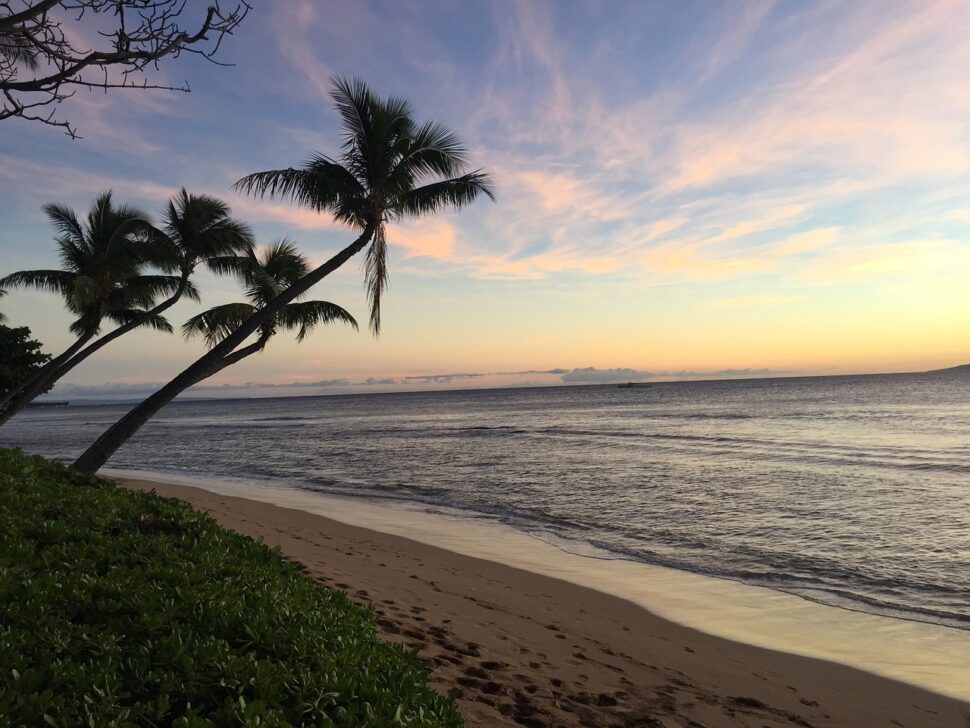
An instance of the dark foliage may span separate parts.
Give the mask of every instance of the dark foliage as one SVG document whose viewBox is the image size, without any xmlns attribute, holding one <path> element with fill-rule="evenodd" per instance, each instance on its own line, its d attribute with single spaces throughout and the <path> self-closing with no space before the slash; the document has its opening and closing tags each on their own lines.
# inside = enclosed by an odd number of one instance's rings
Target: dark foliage
<svg viewBox="0 0 970 728">
<path fill-rule="evenodd" d="M 0 396 L 5 395 L 30 377 L 44 364 L 50 360 L 51 356 L 42 352 L 42 344 L 30 337 L 30 329 L 26 327 L 10 327 L 0 324 Z"/>
</svg>

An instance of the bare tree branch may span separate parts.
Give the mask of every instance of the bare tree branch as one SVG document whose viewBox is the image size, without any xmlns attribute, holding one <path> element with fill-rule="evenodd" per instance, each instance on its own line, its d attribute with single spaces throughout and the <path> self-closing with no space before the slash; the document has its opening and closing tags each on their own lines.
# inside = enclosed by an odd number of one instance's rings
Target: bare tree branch
<svg viewBox="0 0 970 728">
<path fill-rule="evenodd" d="M 77 138 L 77 131 L 70 123 L 56 115 L 58 105 L 72 96 L 76 87 L 107 89 L 156 89 L 189 92 L 189 84 L 174 86 L 151 81 L 148 71 L 158 69 L 160 59 L 193 53 L 219 65 L 229 65 L 215 60 L 223 39 L 237 28 L 251 8 L 247 0 L 240 0 L 230 12 L 223 11 L 218 0 L 208 6 L 199 23 L 191 30 L 183 27 L 180 22 L 190 0 L 17 0 L 0 4 L 0 120 L 16 117 L 62 128 L 72 137 Z M 79 29 L 103 40 L 101 48 L 85 48 L 79 38 Z"/>
</svg>

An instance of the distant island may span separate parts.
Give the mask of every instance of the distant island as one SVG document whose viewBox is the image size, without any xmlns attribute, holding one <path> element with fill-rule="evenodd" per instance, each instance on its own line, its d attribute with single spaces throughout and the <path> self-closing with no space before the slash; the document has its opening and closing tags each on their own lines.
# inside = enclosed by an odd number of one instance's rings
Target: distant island
<svg viewBox="0 0 970 728">
<path fill-rule="evenodd" d="M 970 364 L 965 364 L 947 368 L 928 371 L 927 374 L 961 374 L 970 375 Z"/>
</svg>

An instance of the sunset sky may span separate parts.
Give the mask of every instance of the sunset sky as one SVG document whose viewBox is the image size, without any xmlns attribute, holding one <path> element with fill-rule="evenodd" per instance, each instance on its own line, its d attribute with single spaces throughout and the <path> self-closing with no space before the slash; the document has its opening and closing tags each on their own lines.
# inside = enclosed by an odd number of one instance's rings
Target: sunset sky
<svg viewBox="0 0 970 728">
<path fill-rule="evenodd" d="M 228 189 L 244 173 L 301 164 L 313 150 L 336 154 L 340 131 L 327 94 L 333 74 L 362 77 L 378 93 L 408 97 L 420 118 L 440 119 L 466 140 L 473 162 L 494 174 L 498 201 L 390 229 L 391 288 L 385 300 L 382 336 L 325 328 L 301 345 L 281 334 L 264 353 L 224 372 L 191 394 L 286 394 L 737 375 L 925 370 L 970 362 L 970 8 L 968 2 L 504 2 L 371 2 L 258 1 L 242 29 L 222 49 L 223 69 L 187 57 L 164 65 L 157 77 L 177 84 L 188 78 L 193 93 L 140 92 L 84 93 L 62 105 L 84 139 L 73 141 L 57 130 L 17 120 L 0 121 L 0 276 L 18 269 L 56 267 L 52 231 L 40 207 L 55 200 L 84 211 L 102 189 L 156 213 L 179 186 L 220 196 L 268 242 L 289 235 L 318 263 L 351 240 L 352 232 L 288 202 L 250 200 Z M 200 341 L 146 332 L 128 335 L 71 373 L 55 395 L 135 395 L 171 377 L 203 351 Z M 52 352 L 68 345 L 68 315 L 54 295 L 17 289 L 0 302 L 12 325 L 28 325 Z M 367 321 L 358 260 L 316 288 L 312 296 L 338 302 Z M 236 282 L 203 275 L 204 306 L 240 298 Z M 188 301 L 169 312 L 178 325 L 201 308 Z"/>
</svg>

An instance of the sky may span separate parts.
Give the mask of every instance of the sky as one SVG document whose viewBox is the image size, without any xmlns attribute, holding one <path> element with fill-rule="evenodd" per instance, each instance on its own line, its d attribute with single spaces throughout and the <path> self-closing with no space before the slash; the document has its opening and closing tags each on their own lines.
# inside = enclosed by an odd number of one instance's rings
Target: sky
<svg viewBox="0 0 970 728">
<path fill-rule="evenodd" d="M 56 266 L 52 230 L 40 207 L 53 200 L 84 212 L 101 190 L 157 213 L 178 187 L 223 198 L 266 244 L 286 235 L 318 263 L 353 239 L 353 232 L 291 202 L 248 199 L 229 188 L 249 172 L 300 165 L 312 152 L 337 153 L 340 127 L 328 95 L 333 75 L 361 77 L 377 92 L 409 98 L 419 118 L 443 121 L 466 142 L 472 164 L 493 174 L 498 199 L 389 228 L 391 287 L 384 300 L 382 335 L 323 328 L 301 344 L 281 334 L 262 352 L 191 391 L 195 396 L 271 395 L 714 377 L 920 371 L 970 362 L 970 4 L 963 2 L 511 2 L 347 2 L 254 0 L 252 13 L 219 54 L 226 68 L 186 56 L 164 64 L 153 79 L 192 87 L 192 93 L 131 91 L 80 94 L 61 106 L 83 138 L 19 120 L 0 121 L 0 272 Z M 172 377 L 204 351 L 202 341 L 136 331 L 69 373 L 54 396 L 139 396 Z M 51 352 L 69 345 L 68 316 L 56 296 L 16 289 L 0 305 L 13 324 L 28 325 Z M 336 302 L 367 321 L 360 262 L 354 260 L 313 290 L 313 297 Z M 204 307 L 241 298 L 235 280 L 202 274 L 203 303 L 180 302 L 169 314 L 177 325 Z M 187 12 L 202 13 L 205 3 L 189 1 Z"/>
</svg>

